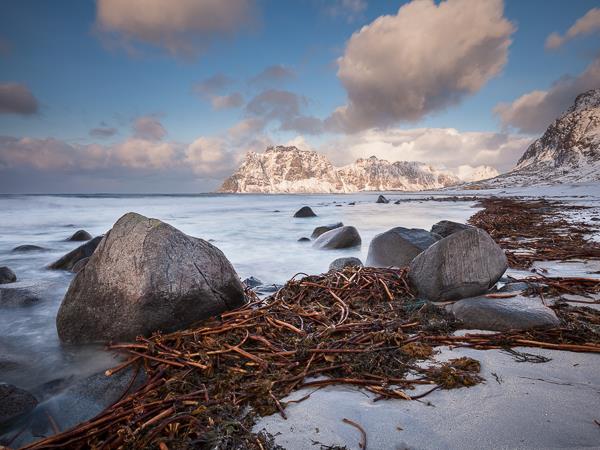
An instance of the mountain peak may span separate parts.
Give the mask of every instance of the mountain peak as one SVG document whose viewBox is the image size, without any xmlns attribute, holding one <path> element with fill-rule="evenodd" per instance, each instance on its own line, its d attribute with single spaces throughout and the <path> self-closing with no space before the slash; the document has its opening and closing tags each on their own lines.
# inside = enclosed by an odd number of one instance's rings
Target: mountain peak
<svg viewBox="0 0 600 450">
<path fill-rule="evenodd" d="M 578 95 L 575 100 L 574 104 L 567 110 L 567 114 L 580 110 L 590 108 L 596 108 L 600 107 L 600 89 L 592 89 Z"/>
</svg>

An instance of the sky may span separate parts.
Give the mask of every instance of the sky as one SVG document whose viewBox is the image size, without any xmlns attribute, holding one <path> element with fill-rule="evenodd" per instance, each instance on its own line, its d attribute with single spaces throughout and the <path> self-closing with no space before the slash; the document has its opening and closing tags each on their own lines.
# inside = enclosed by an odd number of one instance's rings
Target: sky
<svg viewBox="0 0 600 450">
<path fill-rule="evenodd" d="M 241 163 L 247 151 L 264 151 L 268 145 L 293 145 L 325 154 L 337 166 L 372 155 L 391 160 L 419 161 L 463 175 L 487 165 L 503 172 L 510 170 L 530 143 L 584 91 L 600 87 L 600 7 L 595 0 L 414 0 L 410 1 L 338 0 L 55 0 L 4 0 L 0 6 L 0 193 L 191 193 L 213 191 Z"/>
</svg>

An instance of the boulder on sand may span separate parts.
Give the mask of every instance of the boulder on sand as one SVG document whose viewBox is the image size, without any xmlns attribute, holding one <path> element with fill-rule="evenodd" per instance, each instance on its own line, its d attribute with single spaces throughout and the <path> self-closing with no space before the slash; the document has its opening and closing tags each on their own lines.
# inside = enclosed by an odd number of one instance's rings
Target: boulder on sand
<svg viewBox="0 0 600 450">
<path fill-rule="evenodd" d="M 87 241 L 92 239 L 92 237 L 87 231 L 83 230 L 78 230 L 71 236 L 66 240 L 69 241 Z"/>
<path fill-rule="evenodd" d="M 0 383 L 0 426 L 29 412 L 37 405 L 37 401 L 33 395 L 26 391 L 9 384 Z"/>
<path fill-rule="evenodd" d="M 389 200 L 384 196 L 383 195 L 379 195 L 376 201 L 376 203 L 385 204 L 389 203 Z"/>
<path fill-rule="evenodd" d="M 447 220 L 443 220 L 438 222 L 432 226 L 431 231 L 432 233 L 436 233 L 442 237 L 446 237 L 452 234 L 465 229 L 472 228 L 472 226 L 460 223 Z"/>
<path fill-rule="evenodd" d="M 245 300 L 243 285 L 231 264 L 220 250 L 204 240 L 192 237 L 157 219 L 151 219 L 135 213 L 127 213 L 117 221 L 90 258 L 85 268 L 74 277 L 57 314 L 57 328 L 59 336 L 64 342 L 77 343 L 117 340 L 132 340 L 139 335 L 149 335 L 156 331 L 169 332 L 187 327 L 201 320 L 242 305 Z"/>
<path fill-rule="evenodd" d="M 331 224 L 317 227 L 312 232 L 311 236 L 312 240 L 317 238 L 324 233 L 333 229 L 342 227 L 343 223 L 342 222 L 338 222 L 338 223 Z"/>
<path fill-rule="evenodd" d="M 416 256 L 439 240 L 441 237 L 422 229 L 410 229 L 402 227 L 396 227 L 374 237 L 369 246 L 366 265 L 372 267 L 401 267 L 408 266 Z"/>
<path fill-rule="evenodd" d="M 409 276 L 412 284 L 418 291 L 420 295 L 433 301 L 439 301 L 452 300 L 475 296 L 484 293 L 498 281 L 508 267 L 507 259 L 503 251 L 484 230 L 473 227 L 468 229 L 455 233 L 439 241 L 414 258 L 410 266 Z"/>
<path fill-rule="evenodd" d="M 559 326 L 560 322 L 553 310 L 541 303 L 539 299 L 518 296 L 510 298 L 496 298 L 476 297 L 464 299 L 457 302 L 452 306 L 451 311 L 467 328 L 472 329 L 503 331 L 514 329 L 519 330 L 553 327 Z"/>
<path fill-rule="evenodd" d="M 15 274 L 10 268 L 6 266 L 2 266 L 1 268 L 0 266 L 0 284 L 6 284 L 16 282 L 17 278 Z"/>
<path fill-rule="evenodd" d="M 317 216 L 311 208 L 307 206 L 304 206 L 298 210 L 294 215 L 293 217 L 298 218 L 304 218 L 315 217 Z"/>
<path fill-rule="evenodd" d="M 356 228 L 352 226 L 342 226 L 344 227 L 336 228 L 324 233 L 315 240 L 313 244 L 314 247 L 320 249 L 339 249 L 356 247 L 361 245 L 361 238 Z"/>
<path fill-rule="evenodd" d="M 89 258 L 93 254 L 103 237 L 101 236 L 97 236 L 89 241 L 66 254 L 58 260 L 48 266 L 49 269 L 60 270 L 72 270 L 76 263 L 85 258 Z"/>
<path fill-rule="evenodd" d="M 342 257 L 336 259 L 330 263 L 329 267 L 329 271 L 341 271 L 347 267 L 363 267 L 362 261 L 358 258 L 354 257 Z"/>
</svg>

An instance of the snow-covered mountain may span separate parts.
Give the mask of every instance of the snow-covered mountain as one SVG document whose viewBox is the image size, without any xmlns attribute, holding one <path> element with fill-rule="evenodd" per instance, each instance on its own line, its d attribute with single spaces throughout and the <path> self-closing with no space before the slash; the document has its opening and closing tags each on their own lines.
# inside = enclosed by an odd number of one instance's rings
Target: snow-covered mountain
<svg viewBox="0 0 600 450">
<path fill-rule="evenodd" d="M 551 124 L 543 135 L 529 146 L 512 171 L 485 182 L 483 187 L 493 187 L 591 182 L 600 181 L 600 89 L 594 89 L 578 95 L 573 105 L 562 115 Z"/>
<path fill-rule="evenodd" d="M 369 190 L 383 191 L 388 190 L 413 190 L 436 189 L 456 184 L 462 181 L 452 174 L 418 162 L 391 162 L 373 157 L 358 160 L 354 163 L 340 168 L 334 167 L 325 156 L 313 151 L 301 150 L 293 146 L 268 147 L 264 153 L 249 152 L 242 164 L 234 174 L 224 181 L 218 192 L 267 193 L 336 193 Z"/>
</svg>

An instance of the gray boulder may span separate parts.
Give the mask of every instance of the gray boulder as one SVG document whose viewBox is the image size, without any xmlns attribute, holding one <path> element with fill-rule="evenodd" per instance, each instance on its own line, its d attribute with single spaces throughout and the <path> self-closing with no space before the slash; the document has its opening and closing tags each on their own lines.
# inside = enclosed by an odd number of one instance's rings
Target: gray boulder
<svg viewBox="0 0 600 450">
<path fill-rule="evenodd" d="M 255 288 L 255 287 L 263 285 L 263 282 L 259 279 L 253 276 L 250 276 L 242 281 L 243 285 L 244 285 L 249 288 Z"/>
<path fill-rule="evenodd" d="M 5 424 L 18 417 L 28 413 L 36 407 L 37 401 L 33 395 L 26 391 L 9 384 L 0 383 L 0 426 Z"/>
<path fill-rule="evenodd" d="M 16 282 L 17 278 L 15 274 L 10 268 L 6 266 L 2 266 L 1 268 L 0 266 L 0 284 L 6 284 Z"/>
<path fill-rule="evenodd" d="M 92 237 L 87 231 L 83 230 L 77 230 L 72 236 L 67 239 L 67 241 L 87 241 L 92 239 Z"/>
<path fill-rule="evenodd" d="M 12 250 L 13 253 L 24 253 L 33 252 L 46 251 L 47 249 L 43 247 L 35 245 L 27 244 L 23 245 L 21 245 L 14 248 Z"/>
<path fill-rule="evenodd" d="M 517 296 L 510 298 L 496 298 L 476 297 L 464 299 L 455 303 L 451 309 L 456 318 L 463 322 L 467 328 L 484 330 L 503 331 L 512 329 L 519 330 L 524 330 L 538 328 L 556 327 L 561 323 L 552 309 L 543 305 L 538 299 Z"/>
<path fill-rule="evenodd" d="M 363 267 L 362 261 L 358 258 L 354 257 L 341 257 L 343 258 L 338 258 L 331 262 L 329 266 L 329 271 L 341 271 L 347 267 Z"/>
<path fill-rule="evenodd" d="M 338 223 L 331 224 L 317 227 L 314 229 L 311 235 L 312 240 L 317 238 L 324 233 L 333 229 L 338 228 L 344 226 L 342 222 L 338 222 Z"/>
<path fill-rule="evenodd" d="M 147 218 L 135 213 L 128 213 L 119 219 L 101 242 L 83 270 L 75 275 L 57 314 L 57 328 L 59 336 L 64 342 L 77 343 L 116 340 L 132 340 L 139 335 L 149 335 L 156 331 L 168 332 L 187 327 L 201 320 L 242 305 L 245 300 L 243 286 L 231 264 L 220 250 L 204 240 L 192 237 L 159 220 Z"/>
<path fill-rule="evenodd" d="M 437 235 L 422 229 L 410 229 L 402 227 L 396 227 L 374 237 L 369 246 L 366 265 L 372 267 L 401 267 L 408 266 L 413 259 L 424 250 L 428 248 L 441 238 Z"/>
<path fill-rule="evenodd" d="M 311 208 L 307 206 L 303 206 L 305 207 L 300 208 L 294 215 L 293 217 L 298 218 L 304 218 L 315 217 L 317 216 Z"/>
<path fill-rule="evenodd" d="M 361 238 L 356 228 L 352 226 L 344 226 L 326 232 L 321 235 L 314 241 L 313 246 L 319 249 L 339 249 L 356 247 L 361 245 Z"/>
<path fill-rule="evenodd" d="M 19 287 L 5 287 L 0 289 L 0 307 L 23 307 L 35 305 L 41 301 L 41 297 L 38 293 L 27 288 Z"/>
<path fill-rule="evenodd" d="M 376 201 L 376 203 L 385 204 L 389 203 L 389 200 L 384 196 L 383 195 L 379 195 Z"/>
<path fill-rule="evenodd" d="M 413 285 L 418 291 L 420 295 L 433 301 L 441 301 L 458 299 L 475 296 L 484 293 L 496 283 L 508 267 L 506 256 L 503 251 L 484 230 L 473 227 L 453 234 L 439 241 L 414 258 L 410 266 L 409 276 Z"/>
<path fill-rule="evenodd" d="M 83 269 L 89 260 L 89 257 L 86 257 L 79 260 L 72 266 L 71 271 L 71 272 L 76 273 L 77 273 Z"/>
<path fill-rule="evenodd" d="M 296 241 L 301 242 L 309 242 L 312 240 L 309 238 L 305 237 L 301 237 Z"/>
<path fill-rule="evenodd" d="M 62 257 L 48 266 L 49 269 L 58 270 L 67 270 L 72 271 L 76 263 L 85 258 L 89 258 L 94 252 L 104 236 L 97 236 L 89 241 L 66 254 Z"/>
<path fill-rule="evenodd" d="M 436 233 L 442 237 L 446 237 L 452 234 L 465 229 L 472 228 L 470 225 L 460 223 L 446 220 L 442 220 L 432 226 L 431 231 L 432 233 Z"/>
</svg>

